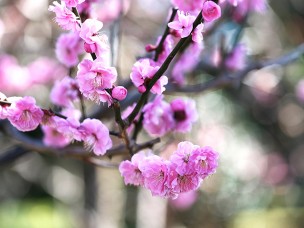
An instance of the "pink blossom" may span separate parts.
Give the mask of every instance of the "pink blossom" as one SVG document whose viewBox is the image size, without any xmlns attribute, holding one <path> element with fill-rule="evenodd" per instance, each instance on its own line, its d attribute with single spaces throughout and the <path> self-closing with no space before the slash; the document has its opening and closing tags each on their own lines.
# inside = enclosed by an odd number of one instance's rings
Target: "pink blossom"
<svg viewBox="0 0 304 228">
<path fill-rule="evenodd" d="M 168 56 L 171 52 L 173 49 L 174 41 L 172 35 L 168 35 L 165 40 L 163 44 L 162 50 L 159 55 L 158 60 L 159 63 L 163 63 Z M 160 38 L 159 41 L 160 43 Z"/>
<path fill-rule="evenodd" d="M 230 70 L 235 71 L 240 70 L 244 68 L 246 63 L 246 49 L 245 45 L 239 44 L 238 44 L 228 56 L 225 62 L 226 67 Z"/>
<path fill-rule="evenodd" d="M 267 0 L 243 0 L 238 2 L 236 9 L 234 12 L 233 18 L 238 21 L 242 20 L 246 15 L 247 14 L 251 12 L 262 12 L 266 9 L 267 5 Z"/>
<path fill-rule="evenodd" d="M 182 54 L 177 61 L 174 66 L 172 72 L 172 77 L 177 84 L 181 85 L 185 84 L 185 75 L 193 70 L 194 68 L 197 64 L 200 58 L 200 54 L 203 48 L 202 43 L 193 43 L 189 46 L 188 51 L 182 53 Z"/>
<path fill-rule="evenodd" d="M 221 17 L 221 10 L 220 6 L 215 3 L 216 2 L 210 1 L 205 1 L 203 5 L 202 14 L 205 21 L 210 22 L 215 20 Z"/>
<path fill-rule="evenodd" d="M 144 184 L 144 178 L 140 169 L 139 168 L 139 164 L 144 160 L 146 156 L 145 156 L 144 152 L 140 152 L 132 156 L 132 158 L 131 161 L 122 161 L 119 167 L 119 171 L 124 178 L 125 185 L 130 184 L 137 186 L 143 186 Z"/>
<path fill-rule="evenodd" d="M 193 123 L 198 119 L 198 115 L 196 110 L 196 106 L 194 101 L 189 99 L 185 100 L 180 98 L 177 98 L 172 101 L 171 101 L 170 105 L 172 110 L 173 116 L 175 123 L 174 130 L 179 132 L 183 132 L 184 133 L 190 131 Z"/>
<path fill-rule="evenodd" d="M 181 175 L 194 172 L 193 165 L 194 167 L 194 160 L 192 159 L 192 155 L 194 150 L 199 148 L 199 146 L 195 145 L 190 142 L 184 141 L 186 142 L 180 142 L 177 149 L 174 153 L 170 158 L 170 160 L 176 167 L 176 172 Z"/>
<path fill-rule="evenodd" d="M 112 97 L 120 101 L 125 99 L 127 95 L 127 89 L 122 86 L 117 86 L 113 88 L 112 93 Z"/>
<path fill-rule="evenodd" d="M 199 11 L 201 10 L 203 6 L 204 0 L 171 0 L 172 4 L 180 10 L 187 12 L 194 12 Z"/>
<path fill-rule="evenodd" d="M 158 70 L 160 68 L 158 64 L 152 60 L 147 58 L 145 58 L 138 60 L 133 66 L 132 71 L 130 75 L 130 77 L 134 85 L 144 91 L 147 84 L 153 77 Z M 151 89 L 151 92 L 155 94 L 161 94 L 165 89 L 164 84 L 165 86 L 168 82 L 168 78 L 165 76 L 161 76 L 160 78 Z"/>
<path fill-rule="evenodd" d="M 75 7 L 79 4 L 83 3 L 85 0 L 61 0 L 64 1 L 67 7 Z"/>
<path fill-rule="evenodd" d="M 28 65 L 28 69 L 32 83 L 43 84 L 49 83 L 54 81 L 55 80 L 63 78 L 67 73 L 67 72 L 66 68 L 53 59 L 48 57 L 40 57 L 35 60 Z"/>
<path fill-rule="evenodd" d="M 54 86 L 52 89 L 50 96 L 52 103 L 59 106 L 66 107 L 71 107 L 73 106 L 73 102 L 79 99 L 79 93 L 78 86 L 76 80 L 68 76 L 67 76 L 60 81 L 56 81 Z"/>
<path fill-rule="evenodd" d="M 18 62 L 16 58 L 10 55 L 3 55 L 1 56 L 0 57 L 0 77 L 1 81 L 0 86 L 0 90 L 4 92 L 9 96 L 10 95 L 16 95 L 16 93 L 22 92 L 28 88 L 32 85 L 32 80 L 28 68 L 20 66 L 19 66 Z"/>
<path fill-rule="evenodd" d="M 173 114 L 169 104 L 167 102 L 163 101 L 163 97 L 162 96 L 158 96 L 153 100 L 155 101 L 151 102 L 144 106 L 143 110 L 144 114 L 143 125 L 144 128 L 149 134 L 157 136 L 162 136 L 169 132 L 173 128 L 174 124 Z"/>
<path fill-rule="evenodd" d="M 168 23 L 168 26 L 172 29 L 176 30 L 179 34 L 181 38 L 187 37 L 191 32 L 193 28 L 193 23 L 195 19 L 195 17 L 189 14 L 186 14 L 182 11 L 178 11 L 177 14 L 177 19 L 172 22 Z"/>
<path fill-rule="evenodd" d="M 168 171 L 168 167 L 169 163 L 165 161 L 158 156 L 154 155 L 156 156 L 152 156 L 145 160 L 145 162 L 139 164 L 139 169 L 141 170 L 142 174 L 144 177 L 144 186 L 151 191 L 152 195 L 162 196 L 166 196 L 168 190 L 165 184 L 167 180 Z"/>
<path fill-rule="evenodd" d="M 60 5 L 59 3 L 55 1 L 54 0 L 53 5 L 50 5 L 48 10 L 54 12 L 56 15 L 55 20 L 62 29 L 67 30 L 78 31 L 80 28 L 80 23 L 79 18 L 76 17 L 76 16 L 71 10 L 67 8 L 65 3 L 63 0 Z"/>
<path fill-rule="evenodd" d="M 194 30 L 192 33 L 192 40 L 197 43 L 201 43 L 203 40 L 203 34 L 204 24 L 202 23 L 200 23 Z"/>
<path fill-rule="evenodd" d="M 67 137 L 63 134 L 59 132 L 56 128 L 48 126 L 42 126 L 42 130 L 44 134 L 43 139 L 43 143 L 47 146 L 53 147 L 56 148 L 62 148 L 70 144 L 71 142 L 71 138 Z"/>
<path fill-rule="evenodd" d="M 83 51 L 80 40 L 78 34 L 74 33 L 65 33 L 67 34 L 62 34 L 58 39 L 56 43 L 56 55 L 59 61 L 69 67 L 75 66 L 78 62 L 78 57 Z"/>
<path fill-rule="evenodd" d="M 70 116 L 66 119 L 65 119 L 55 116 L 54 118 L 53 116 L 53 121 L 52 125 L 56 127 L 57 131 L 63 134 L 63 135 L 71 140 L 82 141 L 83 137 L 83 136 L 82 132 L 79 131 L 80 125 L 80 123 L 78 119 L 73 117 L 74 116 Z"/>
<path fill-rule="evenodd" d="M 31 131 L 37 128 L 40 123 L 41 123 L 43 115 L 43 111 L 37 106 L 36 107 L 36 102 L 34 98 L 26 96 L 22 98 L 11 104 L 11 106 L 7 109 L 8 119 L 12 125 L 21 131 Z"/>
<path fill-rule="evenodd" d="M 108 40 L 107 36 L 105 35 L 99 35 L 99 30 L 101 30 L 103 26 L 102 22 L 95 19 L 87 19 L 82 25 L 79 36 L 85 41 L 84 47 L 86 52 L 91 53 L 96 53 L 98 57 L 99 56 L 108 51 L 109 51 Z"/>
<path fill-rule="evenodd" d="M 300 80 L 296 86 L 296 95 L 299 100 L 304 103 L 304 79 L 302 80 Z"/>
<path fill-rule="evenodd" d="M 78 66 L 78 70 L 76 78 L 79 85 L 79 88 L 82 94 L 89 99 L 96 102 L 100 102 L 111 101 L 111 96 L 104 90 L 112 88 L 113 84 L 116 80 L 117 76 L 117 70 L 113 67 L 108 67 L 101 61 L 92 61 L 85 58 Z"/>
<path fill-rule="evenodd" d="M 108 128 L 99 120 L 95 119 L 85 119 L 81 124 L 79 128 L 80 133 L 81 132 L 85 147 L 89 150 L 93 150 L 94 154 L 99 155 L 104 155 L 108 149 L 112 148 L 112 141 L 110 137 Z"/>
<path fill-rule="evenodd" d="M 198 196 L 198 191 L 189 191 L 187 192 L 186 192 L 179 194 L 177 198 L 169 201 L 170 205 L 179 210 L 186 210 L 190 208 L 197 200 L 199 195 Z"/>
<path fill-rule="evenodd" d="M 192 158 L 194 162 L 195 163 L 194 168 L 199 176 L 202 178 L 204 178 L 214 173 L 215 173 L 216 169 L 218 165 L 218 153 L 215 151 L 210 147 L 201 147 L 203 148 L 198 148 L 193 151 L 193 155 Z"/>
<path fill-rule="evenodd" d="M 196 190 L 199 186 L 201 180 L 200 179 L 196 172 L 190 172 L 192 173 L 187 173 L 182 175 L 178 174 L 174 180 L 172 181 L 171 182 L 172 191 L 179 194 L 180 193 Z"/>
</svg>

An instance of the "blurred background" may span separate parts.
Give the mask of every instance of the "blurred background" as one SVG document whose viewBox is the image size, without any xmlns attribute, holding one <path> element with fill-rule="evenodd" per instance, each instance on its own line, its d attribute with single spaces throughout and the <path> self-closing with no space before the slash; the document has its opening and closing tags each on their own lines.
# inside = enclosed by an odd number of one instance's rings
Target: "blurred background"
<svg viewBox="0 0 304 228">
<path fill-rule="evenodd" d="M 192 94 L 178 94 L 182 96 L 190 96 L 196 100 L 200 118 L 190 134 L 184 135 L 175 134 L 164 138 L 162 144 L 155 146 L 155 151 L 165 155 L 173 152 L 179 141 L 188 140 L 201 146 L 210 146 L 216 149 L 220 155 L 219 167 L 216 174 L 206 180 L 197 191 L 181 195 L 176 201 L 154 197 L 146 189 L 125 186 L 117 168 L 96 168 L 96 185 L 95 210 L 86 215 L 94 222 L 92 227 L 130 227 L 160 228 L 164 227 L 181 228 L 185 227 L 224 228 L 266 228 L 270 227 L 283 228 L 301 228 L 304 223 L 304 80 L 304 57 L 287 66 L 282 67 L 278 65 L 250 72 L 239 87 Z M 34 151 L 14 161 L 0 166 L 0 228 L 53 228 L 88 227 L 83 220 L 85 200 L 84 163 L 70 158 L 41 154 Z M 42 107 L 50 107 L 49 92 L 53 81 L 66 75 L 67 69 L 56 60 L 54 50 L 56 39 L 62 31 L 52 20 L 55 15 L 47 10 L 52 1 L 42 0 L 0 0 L 0 91 L 8 96 L 19 95 L 33 95 Z M 240 41 L 246 45 L 249 60 L 268 59 L 280 56 L 304 42 L 304 2 L 300 0 L 271 0 L 266 12 L 250 14 Z M 123 16 L 120 22 L 119 54 L 116 59 L 121 75 L 129 76 L 133 64 L 139 56 L 146 56 L 145 45 L 154 43 L 163 32 L 170 7 L 170 1 L 158 0 L 133 0 L 123 2 Z M 99 1 L 93 14 L 106 23 L 104 33 L 108 32 L 120 13 L 119 0 Z M 0 155 L 10 149 L 15 141 L 0 132 Z M 235 24 L 228 22 L 220 29 L 227 34 L 234 29 Z M 198 71 L 196 77 L 203 81 L 209 78 L 204 72 Z M 206 40 L 206 50 L 213 48 L 212 40 Z M 177 94 L 168 94 L 167 99 L 171 99 Z"/>
</svg>

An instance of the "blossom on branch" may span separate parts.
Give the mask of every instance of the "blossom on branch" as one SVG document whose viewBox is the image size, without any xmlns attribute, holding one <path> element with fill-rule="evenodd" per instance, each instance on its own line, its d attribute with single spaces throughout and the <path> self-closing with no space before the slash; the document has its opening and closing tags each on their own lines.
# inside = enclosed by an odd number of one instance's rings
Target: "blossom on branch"
<svg viewBox="0 0 304 228">
<path fill-rule="evenodd" d="M 182 38 L 187 37 L 191 32 L 193 28 L 193 23 L 195 19 L 195 17 L 189 14 L 187 14 L 182 11 L 178 11 L 177 14 L 177 18 L 175 21 L 168 23 L 168 27 L 177 31 L 178 35 Z"/>
<path fill-rule="evenodd" d="M 80 28 L 80 20 L 71 10 L 67 8 L 65 2 L 61 2 L 61 4 L 57 3 L 59 2 L 54 1 L 53 3 L 54 4 L 49 6 L 48 10 L 54 12 L 56 15 L 55 20 L 62 29 L 67 30 L 78 31 Z"/>
<path fill-rule="evenodd" d="M 37 106 L 36 107 L 36 102 L 34 98 L 26 96 L 27 97 L 20 98 L 13 102 L 7 110 L 7 117 L 11 124 L 15 127 L 20 131 L 31 131 L 37 128 L 40 123 L 41 123 L 43 116 L 44 115 L 42 110 Z"/>
<path fill-rule="evenodd" d="M 205 1 L 203 5 L 202 13 L 204 20 L 208 22 L 212 22 L 212 21 L 216 20 L 221 17 L 221 9 L 219 5 L 212 1 L 208 1 L 210 0 L 206 1 Z"/>
<path fill-rule="evenodd" d="M 132 71 L 130 75 L 130 77 L 134 85 L 138 88 L 140 92 L 145 92 L 147 84 L 148 84 L 160 67 L 157 63 L 152 60 L 147 58 L 145 58 L 138 60 L 133 66 Z M 168 78 L 165 76 L 161 76 L 159 80 L 155 83 L 151 90 L 152 93 L 157 94 L 162 94 L 165 89 L 164 84 L 165 86 L 168 82 Z"/>
</svg>

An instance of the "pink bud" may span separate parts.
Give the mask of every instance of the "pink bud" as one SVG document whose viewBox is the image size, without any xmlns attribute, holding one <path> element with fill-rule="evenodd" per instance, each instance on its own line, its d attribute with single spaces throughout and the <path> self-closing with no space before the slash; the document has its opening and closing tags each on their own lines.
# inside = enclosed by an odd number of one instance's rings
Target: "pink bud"
<svg viewBox="0 0 304 228">
<path fill-rule="evenodd" d="M 97 48 L 96 49 L 96 44 L 89 44 L 85 42 L 84 45 L 84 50 L 88 53 L 92 53 L 96 52 Z"/>
<path fill-rule="evenodd" d="M 112 91 L 112 97 L 118 100 L 124 100 L 126 98 L 127 94 L 127 89 L 122 86 L 119 86 L 115 87 Z"/>
<path fill-rule="evenodd" d="M 147 52 L 151 52 L 155 50 L 156 48 L 156 46 L 151 44 L 147 44 L 149 45 L 146 45 L 145 49 Z"/>
<path fill-rule="evenodd" d="M 210 22 L 215 20 L 221 17 L 221 10 L 220 6 L 215 3 L 216 2 L 210 1 L 206 1 L 203 5 L 202 13 L 204 20 Z"/>
<path fill-rule="evenodd" d="M 146 89 L 144 85 L 140 85 L 138 88 L 138 90 L 140 93 L 144 93 L 146 90 Z"/>
</svg>

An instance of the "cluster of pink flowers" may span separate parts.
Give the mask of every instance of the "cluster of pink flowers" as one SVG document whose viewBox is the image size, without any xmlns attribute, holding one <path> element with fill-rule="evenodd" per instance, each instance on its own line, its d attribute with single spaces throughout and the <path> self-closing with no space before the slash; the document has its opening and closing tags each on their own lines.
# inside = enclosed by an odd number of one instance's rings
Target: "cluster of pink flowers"
<svg viewBox="0 0 304 228">
<path fill-rule="evenodd" d="M 188 192 L 197 189 L 203 180 L 215 172 L 218 165 L 218 154 L 211 147 L 200 147 L 189 142 L 185 141 L 178 144 L 178 148 L 172 155 L 169 160 L 165 160 L 156 155 L 150 154 L 147 156 L 142 152 L 135 154 L 130 161 L 124 161 L 119 165 L 119 170 L 124 179 L 125 184 L 130 184 L 138 186 L 142 186 L 150 190 L 153 195 L 175 198 L 181 193 Z"/>
<path fill-rule="evenodd" d="M 157 136 L 162 136 L 171 131 L 181 132 L 184 133 L 190 131 L 193 123 L 198 119 L 198 115 L 196 109 L 194 100 L 177 98 L 171 101 L 170 104 L 163 100 L 163 96 L 157 96 L 154 100 L 146 105 L 143 109 L 144 114 L 143 125 L 144 128 L 149 134 Z"/>
</svg>

